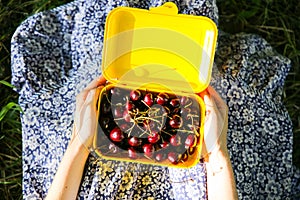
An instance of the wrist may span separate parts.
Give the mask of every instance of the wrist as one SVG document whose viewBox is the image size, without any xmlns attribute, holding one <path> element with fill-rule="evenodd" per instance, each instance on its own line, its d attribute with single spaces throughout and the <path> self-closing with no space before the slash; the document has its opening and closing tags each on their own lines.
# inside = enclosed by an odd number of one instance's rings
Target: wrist
<svg viewBox="0 0 300 200">
<path fill-rule="evenodd" d="M 88 155 L 89 153 L 88 147 L 83 144 L 81 140 L 78 136 L 77 134 L 72 141 L 70 143 L 68 149 L 72 150 L 72 152 L 74 152 L 76 154 Z"/>
<path fill-rule="evenodd" d="M 211 152 L 209 153 L 205 161 L 207 167 L 208 173 L 214 176 L 217 174 L 221 173 L 223 171 L 228 171 L 228 169 L 231 169 L 231 162 L 228 150 L 219 148 L 220 149 L 215 149 Z"/>
<path fill-rule="evenodd" d="M 92 145 L 92 139 L 87 137 L 83 137 L 81 136 L 85 136 L 87 131 L 84 132 L 84 130 L 78 130 L 75 124 L 74 123 L 72 138 L 71 137 L 70 145 L 72 145 L 72 149 L 73 148 L 83 151 L 81 150 L 85 150 L 89 152 L 89 149 Z"/>
<path fill-rule="evenodd" d="M 221 160 L 228 160 L 229 162 L 230 158 L 230 157 L 227 149 L 225 148 L 214 148 L 211 152 L 207 153 L 203 158 L 204 162 L 208 163 L 213 162 L 217 162 Z"/>
</svg>

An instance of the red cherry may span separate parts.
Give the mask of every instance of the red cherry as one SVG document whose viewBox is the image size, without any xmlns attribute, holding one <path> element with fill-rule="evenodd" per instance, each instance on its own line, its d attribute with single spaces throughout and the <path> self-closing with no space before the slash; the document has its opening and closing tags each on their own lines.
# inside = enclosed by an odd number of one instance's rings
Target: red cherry
<svg viewBox="0 0 300 200">
<path fill-rule="evenodd" d="M 177 129 L 181 127 L 182 125 L 182 119 L 179 115 L 175 115 L 171 118 L 173 119 L 170 119 L 169 124 L 171 127 L 172 128 Z"/>
<path fill-rule="evenodd" d="M 121 142 L 123 140 L 124 136 L 121 130 L 119 130 L 121 129 L 117 127 L 115 128 L 112 130 L 111 129 L 110 135 L 110 139 L 115 142 Z"/>
<path fill-rule="evenodd" d="M 128 139 L 128 144 L 131 146 L 135 147 L 140 146 L 142 142 L 141 139 L 140 139 L 136 137 L 132 137 Z"/>
<path fill-rule="evenodd" d="M 125 110 L 123 113 L 123 117 L 126 122 L 130 122 L 131 121 L 131 117 L 129 113 L 128 114 L 128 110 Z"/>
<path fill-rule="evenodd" d="M 170 139 L 170 144 L 174 146 L 178 146 L 181 145 L 181 137 L 177 134 L 175 135 L 173 135 Z"/>
<path fill-rule="evenodd" d="M 150 107 L 153 105 L 154 101 L 153 102 L 153 97 L 151 93 L 147 93 L 144 97 L 144 102 Z"/>
<path fill-rule="evenodd" d="M 135 107 L 133 103 L 129 101 L 127 101 L 125 106 L 127 111 L 130 111 Z"/>
<path fill-rule="evenodd" d="M 176 98 L 177 99 L 173 99 L 170 101 L 170 105 L 174 107 L 179 107 L 180 103 L 180 100 Z"/>
<path fill-rule="evenodd" d="M 156 104 L 162 105 L 166 104 L 168 101 L 169 96 L 165 93 L 159 93 L 157 96 L 156 102 L 158 103 Z"/>
<path fill-rule="evenodd" d="M 157 133 L 159 132 L 152 132 L 148 137 L 148 141 L 153 144 L 159 141 L 160 137 L 161 136 Z"/>
<path fill-rule="evenodd" d="M 138 90 L 133 90 L 130 92 L 130 96 L 131 100 L 135 101 L 139 100 L 141 96 L 141 92 Z"/>
<path fill-rule="evenodd" d="M 151 144 L 144 144 L 142 148 L 143 148 L 143 152 L 144 152 L 146 156 L 151 157 L 154 150 L 155 150 L 153 145 Z"/>
<path fill-rule="evenodd" d="M 110 90 L 111 94 L 119 96 L 121 93 L 120 88 L 111 88 Z"/>
<path fill-rule="evenodd" d="M 179 157 L 177 153 L 173 152 L 169 152 L 168 155 L 168 160 L 173 164 L 177 164 L 179 160 Z"/>
<path fill-rule="evenodd" d="M 123 115 L 123 110 L 121 106 L 116 106 L 114 109 L 114 117 L 117 118 L 121 118 Z"/>
<path fill-rule="evenodd" d="M 134 148 L 130 147 L 129 149 L 128 147 L 128 157 L 132 159 L 137 159 L 138 157 L 136 150 Z"/>
<path fill-rule="evenodd" d="M 157 153 L 155 156 L 155 160 L 159 162 L 160 162 L 166 159 L 166 155 L 160 152 L 161 153 Z"/>
<path fill-rule="evenodd" d="M 189 134 L 186 139 L 185 142 L 185 146 L 186 148 L 191 147 L 195 147 L 197 142 L 197 138 L 196 135 L 192 134 Z"/>
<path fill-rule="evenodd" d="M 190 98 L 186 97 L 187 96 L 182 96 L 180 99 L 180 103 L 183 107 L 184 106 L 190 103 Z"/>
<path fill-rule="evenodd" d="M 159 147 L 163 148 L 167 148 L 169 145 L 170 144 L 166 141 L 165 141 L 159 145 L 161 146 Z"/>
<path fill-rule="evenodd" d="M 119 128 L 124 132 L 125 132 L 131 127 L 126 123 L 119 125 Z"/>
</svg>

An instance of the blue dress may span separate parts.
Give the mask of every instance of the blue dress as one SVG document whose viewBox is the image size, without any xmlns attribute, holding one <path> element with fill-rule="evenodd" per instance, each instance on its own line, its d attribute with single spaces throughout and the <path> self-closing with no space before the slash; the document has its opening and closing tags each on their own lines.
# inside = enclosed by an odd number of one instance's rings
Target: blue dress
<svg viewBox="0 0 300 200">
<path fill-rule="evenodd" d="M 12 82 L 19 94 L 19 102 L 24 111 L 21 115 L 23 139 L 23 199 L 41 199 L 45 197 L 68 144 L 72 131 L 76 95 L 92 80 L 101 74 L 101 54 L 105 20 L 109 11 L 118 6 L 140 7 L 145 9 L 163 4 L 165 0 L 116 0 L 78 0 L 52 10 L 33 15 L 21 24 L 12 38 Z M 211 84 L 221 95 L 229 107 L 228 147 L 240 199 L 290 199 L 296 191 L 296 182 L 299 177 L 292 165 L 292 124 L 281 98 L 283 84 L 290 67 L 290 61 L 274 51 L 266 41 L 256 35 L 243 34 L 231 35 L 220 33 Z M 206 176 L 206 165 L 200 162 L 193 168 L 185 170 L 115 161 L 109 161 L 90 155 L 87 161 L 77 199 L 207 199 Z M 218 12 L 215 0 L 187 0 L 185 1 L 175 1 L 181 13 L 206 16 L 218 23 Z"/>
</svg>

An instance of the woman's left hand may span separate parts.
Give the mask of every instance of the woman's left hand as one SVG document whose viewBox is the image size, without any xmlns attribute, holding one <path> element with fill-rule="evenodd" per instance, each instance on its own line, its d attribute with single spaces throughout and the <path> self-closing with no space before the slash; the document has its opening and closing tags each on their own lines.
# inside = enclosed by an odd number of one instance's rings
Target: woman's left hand
<svg viewBox="0 0 300 200">
<path fill-rule="evenodd" d="M 206 115 L 204 125 L 204 142 L 205 148 L 203 153 L 211 153 L 219 151 L 227 152 L 227 137 L 228 115 L 228 107 L 216 91 L 210 86 L 204 91 L 200 95 L 204 101 L 206 108 Z"/>
</svg>

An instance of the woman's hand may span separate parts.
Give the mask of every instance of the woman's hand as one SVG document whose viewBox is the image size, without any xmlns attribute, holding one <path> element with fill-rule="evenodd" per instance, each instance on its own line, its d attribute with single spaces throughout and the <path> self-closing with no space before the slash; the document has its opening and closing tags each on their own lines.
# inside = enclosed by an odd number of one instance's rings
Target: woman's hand
<svg viewBox="0 0 300 200">
<path fill-rule="evenodd" d="M 73 134 L 70 142 L 61 162 L 60 163 L 57 171 L 51 186 L 48 192 L 46 199 L 52 200 L 61 199 L 76 199 L 84 168 L 87 157 L 88 159 L 89 151 L 86 149 L 91 146 L 95 132 L 97 124 L 98 119 L 96 118 L 97 114 L 96 109 L 96 104 L 99 93 L 101 89 L 104 85 L 106 81 L 103 77 L 99 77 L 93 81 L 77 96 L 76 101 L 76 108 L 74 122 L 75 120 Z"/>
<path fill-rule="evenodd" d="M 228 109 L 226 105 L 218 94 L 213 88 L 209 86 L 206 91 L 199 95 L 203 98 L 206 108 L 206 117 L 204 127 L 204 148 L 203 155 L 205 159 L 207 172 L 207 183 L 208 199 L 214 199 L 218 200 L 221 199 L 238 199 L 237 194 L 233 172 L 227 148 L 227 138 L 228 116 Z"/>
<path fill-rule="evenodd" d="M 97 105 L 96 105 L 99 94 L 101 90 L 105 85 L 106 81 L 101 75 L 100 77 L 92 81 L 76 98 L 76 108 L 74 118 L 74 129 L 73 133 L 72 140 L 76 137 L 78 137 L 82 144 L 89 149 L 91 147 L 93 139 L 96 129 L 98 121 L 97 116 Z"/>
<path fill-rule="evenodd" d="M 203 98 L 206 108 L 206 113 L 204 125 L 204 150 L 203 154 L 210 154 L 218 151 L 227 152 L 227 137 L 228 115 L 228 108 L 224 101 L 221 98 L 217 92 L 210 86 L 205 91 L 199 95 Z"/>
</svg>

